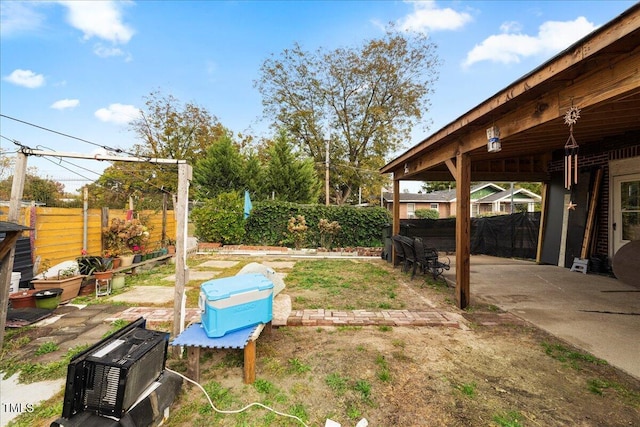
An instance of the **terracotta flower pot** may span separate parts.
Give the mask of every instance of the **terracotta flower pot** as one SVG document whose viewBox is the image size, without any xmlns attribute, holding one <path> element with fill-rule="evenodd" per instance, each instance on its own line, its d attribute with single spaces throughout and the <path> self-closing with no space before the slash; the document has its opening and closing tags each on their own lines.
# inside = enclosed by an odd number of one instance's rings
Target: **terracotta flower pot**
<svg viewBox="0 0 640 427">
<path fill-rule="evenodd" d="M 95 279 L 92 279 L 87 281 L 87 283 L 83 284 L 80 289 L 79 292 L 79 296 L 87 296 L 92 295 L 95 291 Z"/>
<path fill-rule="evenodd" d="M 79 275 L 73 277 L 58 279 L 37 279 L 32 281 L 34 288 L 38 291 L 56 288 L 59 288 L 63 290 L 61 297 L 61 303 L 63 304 L 78 296 L 81 284 L 84 276 Z"/>
<path fill-rule="evenodd" d="M 112 278 L 113 276 L 113 271 L 111 270 L 107 271 L 101 272 L 94 272 L 94 276 L 96 280 L 107 280 Z"/>
<path fill-rule="evenodd" d="M 16 309 L 23 308 L 35 308 L 36 306 L 34 294 L 38 291 L 34 289 L 32 290 L 24 290 L 13 293 L 9 295 L 9 299 L 12 308 Z"/>
</svg>

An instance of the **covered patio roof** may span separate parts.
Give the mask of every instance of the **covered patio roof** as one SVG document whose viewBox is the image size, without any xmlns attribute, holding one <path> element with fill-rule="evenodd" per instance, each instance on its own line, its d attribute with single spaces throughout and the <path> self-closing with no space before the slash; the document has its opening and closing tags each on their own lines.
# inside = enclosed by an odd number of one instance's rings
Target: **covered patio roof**
<svg viewBox="0 0 640 427">
<path fill-rule="evenodd" d="M 383 174 L 392 173 L 394 182 L 393 233 L 399 233 L 399 182 L 403 180 L 426 181 L 456 181 L 456 294 L 459 308 L 465 308 L 469 303 L 470 181 L 513 181 L 548 182 L 550 178 L 548 167 L 555 153 L 561 159 L 570 130 L 563 117 L 572 106 L 580 109 L 580 117 L 574 127 L 573 134 L 581 150 L 595 149 L 603 142 L 640 134 L 640 4 L 636 3 L 621 15 L 591 33 L 551 59 L 392 160 L 379 170 Z M 486 130 L 493 126 L 499 127 L 502 150 L 498 152 L 488 152 Z"/>
<path fill-rule="evenodd" d="M 564 121 L 564 115 L 571 106 L 579 107 L 582 113 L 574 128 L 574 136 L 581 147 L 596 144 L 604 138 L 640 130 L 640 4 L 636 4 L 615 19 L 609 22 L 411 148 L 381 168 L 381 173 L 394 173 L 394 180 L 454 180 L 446 162 L 460 153 L 469 153 L 472 162 L 470 178 L 474 181 L 544 181 L 547 177 L 546 167 L 553 151 L 563 149 L 570 131 Z M 494 125 L 499 127 L 502 151 L 489 154 L 487 147 L 486 129 Z"/>
</svg>

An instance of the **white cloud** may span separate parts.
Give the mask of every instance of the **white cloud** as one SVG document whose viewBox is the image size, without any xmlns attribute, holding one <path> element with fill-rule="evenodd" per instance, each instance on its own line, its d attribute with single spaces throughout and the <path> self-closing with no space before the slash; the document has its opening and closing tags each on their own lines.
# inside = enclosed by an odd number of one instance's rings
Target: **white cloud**
<svg viewBox="0 0 640 427">
<path fill-rule="evenodd" d="M 511 31 L 519 31 L 519 27 L 512 22 L 502 24 L 501 29 L 506 33 L 490 36 L 481 43 L 477 45 L 468 53 L 463 65 L 468 66 L 484 60 L 502 63 L 518 63 L 522 58 L 542 54 L 554 54 L 566 48 L 598 27 L 583 17 L 579 17 L 575 20 L 563 22 L 553 21 L 548 21 L 539 26 L 538 35 L 532 36 L 519 33 L 511 33 Z"/>
<path fill-rule="evenodd" d="M 399 20 L 398 24 L 401 29 L 407 31 L 415 31 L 420 32 L 450 30 L 456 30 L 461 28 L 473 19 L 471 15 L 465 12 L 459 12 L 449 8 L 439 8 L 434 0 L 429 0 L 425 1 L 406 1 L 412 3 L 414 9 L 412 13 Z"/>
<path fill-rule="evenodd" d="M 124 55 L 124 53 L 120 48 L 112 47 L 105 47 L 104 45 L 100 44 L 96 44 L 94 47 L 94 53 L 98 56 L 104 58 L 116 56 L 120 56 Z"/>
<path fill-rule="evenodd" d="M 30 70 L 15 69 L 10 75 L 3 78 L 7 81 L 16 85 L 25 87 L 30 88 L 37 88 L 45 84 L 45 77 L 41 74 L 37 74 Z"/>
<path fill-rule="evenodd" d="M 40 3 L 35 2 L 4 1 L 0 3 L 0 33 L 3 37 L 24 32 L 29 32 L 40 29 L 44 21 L 44 15 L 37 13 L 35 9 Z"/>
<path fill-rule="evenodd" d="M 110 105 L 106 108 L 101 108 L 94 113 L 97 118 L 102 121 L 118 124 L 126 124 L 138 118 L 140 114 L 140 110 L 132 105 L 126 105 L 115 103 Z"/>
<path fill-rule="evenodd" d="M 126 44 L 134 34 L 134 30 L 122 21 L 121 7 L 126 2 L 102 1 L 61 1 L 60 3 L 68 9 L 67 21 L 74 27 L 83 32 L 85 40 L 95 37 L 109 41 L 115 44 Z"/>
<path fill-rule="evenodd" d="M 500 28 L 501 32 L 506 33 L 520 32 L 522 30 L 522 26 L 519 22 L 515 21 L 508 21 L 500 25 Z"/>
<path fill-rule="evenodd" d="M 71 108 L 75 108 L 78 104 L 79 106 L 79 100 L 77 99 L 63 99 L 55 102 L 49 107 L 53 109 L 62 110 Z"/>
</svg>

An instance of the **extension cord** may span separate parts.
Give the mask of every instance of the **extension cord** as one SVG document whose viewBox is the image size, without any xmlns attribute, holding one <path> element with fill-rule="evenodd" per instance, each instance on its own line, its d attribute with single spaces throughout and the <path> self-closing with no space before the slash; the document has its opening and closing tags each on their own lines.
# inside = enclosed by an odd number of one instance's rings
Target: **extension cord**
<svg viewBox="0 0 640 427">
<path fill-rule="evenodd" d="M 324 427 L 341 427 L 341 424 L 337 422 L 330 419 L 327 419 Z M 357 423 L 355 427 L 368 427 L 368 421 L 364 418 Z"/>
</svg>

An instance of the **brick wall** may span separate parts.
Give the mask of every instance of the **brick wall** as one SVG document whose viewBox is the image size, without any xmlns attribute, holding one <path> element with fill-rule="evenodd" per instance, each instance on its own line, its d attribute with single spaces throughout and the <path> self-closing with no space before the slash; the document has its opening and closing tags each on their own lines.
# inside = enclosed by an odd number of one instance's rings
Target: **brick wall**
<svg viewBox="0 0 640 427">
<path fill-rule="evenodd" d="M 609 252 L 609 172 L 608 161 L 640 156 L 640 132 L 606 140 L 598 144 L 592 144 L 580 149 L 578 161 L 580 170 L 599 167 L 603 167 L 603 175 L 597 212 L 597 219 L 593 254 L 607 256 Z M 548 166 L 549 173 L 564 172 L 564 162 L 563 153 L 556 152 L 553 159 Z"/>
</svg>

